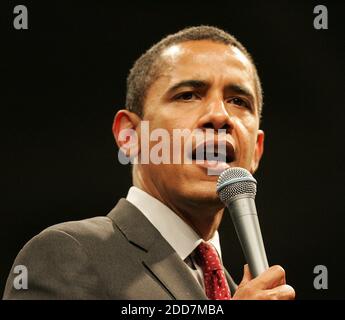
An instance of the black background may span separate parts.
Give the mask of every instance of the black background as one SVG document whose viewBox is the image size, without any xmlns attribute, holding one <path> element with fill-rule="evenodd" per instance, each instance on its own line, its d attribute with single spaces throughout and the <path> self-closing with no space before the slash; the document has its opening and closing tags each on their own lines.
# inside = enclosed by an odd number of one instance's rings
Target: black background
<svg viewBox="0 0 345 320">
<path fill-rule="evenodd" d="M 130 169 L 119 164 L 111 127 L 115 112 L 124 106 L 127 72 L 137 57 L 164 36 L 187 26 L 207 24 L 223 28 L 236 36 L 254 56 L 263 84 L 265 95 L 264 115 L 262 126 L 266 133 L 265 154 L 256 177 L 259 183 L 257 205 L 267 253 L 270 264 L 280 264 L 286 269 L 288 283 L 294 287 L 299 299 L 345 299 L 343 271 L 345 265 L 344 240 L 344 152 L 343 135 L 345 115 L 344 82 L 344 30 L 345 6 L 343 1 L 215 1 L 180 1 L 73 2 L 63 1 L 30 2 L 20 1 L 1 4 L 1 54 L 0 72 L 2 81 L 0 98 L 1 146 L 0 295 L 3 290 L 8 273 L 17 253 L 29 239 L 50 225 L 69 220 L 75 220 L 106 214 L 127 191 L 131 184 Z M 241 279 L 244 258 L 229 217 L 226 215 L 221 227 L 221 241 L 225 265 L 237 281 Z M 18 4 L 26 4 L 29 14 L 29 30 L 14 30 L 13 25 L 13 7 Z M 314 8 L 319 3 L 328 7 L 329 30 L 315 30 L 313 26 Z M 328 290 L 314 290 L 315 265 L 325 265 L 328 269 Z"/>
</svg>

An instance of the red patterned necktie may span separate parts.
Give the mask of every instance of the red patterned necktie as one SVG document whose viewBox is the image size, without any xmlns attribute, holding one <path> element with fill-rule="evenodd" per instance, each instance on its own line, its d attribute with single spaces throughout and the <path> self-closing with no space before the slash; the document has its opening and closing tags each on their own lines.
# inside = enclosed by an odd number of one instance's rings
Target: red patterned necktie
<svg viewBox="0 0 345 320">
<path fill-rule="evenodd" d="M 212 300 L 229 300 L 231 297 L 231 295 L 224 272 L 217 252 L 213 246 L 202 241 L 196 249 L 196 260 L 201 267 L 203 271 L 204 277 L 205 289 L 207 297 Z"/>
</svg>

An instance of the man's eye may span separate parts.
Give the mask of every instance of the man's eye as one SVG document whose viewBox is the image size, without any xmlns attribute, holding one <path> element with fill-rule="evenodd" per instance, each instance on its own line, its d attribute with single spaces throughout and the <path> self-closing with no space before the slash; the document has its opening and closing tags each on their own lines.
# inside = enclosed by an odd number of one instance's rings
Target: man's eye
<svg viewBox="0 0 345 320">
<path fill-rule="evenodd" d="M 244 100 L 240 98 L 236 97 L 234 98 L 232 98 L 228 100 L 228 102 L 236 105 L 244 107 L 249 109 L 250 107 L 250 105 Z"/>
<path fill-rule="evenodd" d="M 196 94 L 192 92 L 186 92 L 179 94 L 174 98 L 177 100 L 182 100 L 186 101 L 193 100 L 198 98 Z"/>
</svg>

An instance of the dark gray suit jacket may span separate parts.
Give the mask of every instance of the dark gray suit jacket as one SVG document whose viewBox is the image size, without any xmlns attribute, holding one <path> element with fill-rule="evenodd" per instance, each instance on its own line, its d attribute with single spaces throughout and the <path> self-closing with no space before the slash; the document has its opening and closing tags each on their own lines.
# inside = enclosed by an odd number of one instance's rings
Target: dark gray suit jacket
<svg viewBox="0 0 345 320">
<path fill-rule="evenodd" d="M 190 272 L 187 266 L 168 243 L 140 211 L 125 199 L 121 199 L 113 210 L 105 217 L 97 217 L 80 221 L 63 223 L 48 228 L 29 241 L 20 252 L 15 261 L 7 282 L 4 294 L 4 299 L 187 299 L 206 299 L 205 293 Z M 13 273 L 13 268 L 17 265 L 26 265 L 28 272 L 28 289 L 15 289 L 13 285 L 14 278 L 18 275 Z M 227 279 L 232 292 L 236 291 L 236 285 L 226 271 Z"/>
</svg>

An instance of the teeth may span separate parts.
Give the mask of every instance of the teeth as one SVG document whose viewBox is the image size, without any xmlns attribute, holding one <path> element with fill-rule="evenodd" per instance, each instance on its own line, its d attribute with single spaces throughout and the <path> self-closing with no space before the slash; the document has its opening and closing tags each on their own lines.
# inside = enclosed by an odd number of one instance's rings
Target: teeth
<svg viewBox="0 0 345 320">
<path fill-rule="evenodd" d="M 193 161 L 194 160 L 214 161 L 216 161 L 229 163 L 232 162 L 234 159 L 232 157 L 227 155 L 227 153 L 219 153 L 219 149 L 217 153 L 217 151 L 211 152 L 207 152 L 207 147 L 203 154 L 199 154 L 201 153 L 196 151 L 198 150 L 194 150 L 191 157 Z"/>
<path fill-rule="evenodd" d="M 226 155 L 222 154 L 214 153 L 215 154 L 211 153 L 205 153 L 205 158 L 203 159 L 211 161 L 213 160 L 215 161 L 219 161 L 226 162 Z"/>
</svg>

